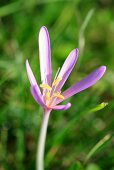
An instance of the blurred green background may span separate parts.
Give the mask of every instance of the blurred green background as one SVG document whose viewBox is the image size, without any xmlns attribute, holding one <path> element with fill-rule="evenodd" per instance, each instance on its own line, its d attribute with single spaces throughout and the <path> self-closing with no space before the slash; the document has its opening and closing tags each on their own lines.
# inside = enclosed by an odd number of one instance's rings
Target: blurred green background
<svg viewBox="0 0 114 170">
<path fill-rule="evenodd" d="M 113 135 L 114 127 L 114 0 L 108 0 L 37 0 L 1 0 L 0 3 L 0 170 L 28 170 L 35 169 L 36 148 L 42 117 L 42 109 L 33 99 L 30 93 L 29 86 L 29 82 L 26 74 L 25 65 L 26 58 L 28 58 L 31 66 L 38 82 L 40 85 L 40 79 L 37 38 L 40 27 L 44 24 L 48 29 L 50 34 L 52 54 L 53 77 L 68 55 L 73 48 L 78 47 L 80 51 L 77 63 L 64 88 L 64 89 L 85 76 L 93 70 L 101 65 L 107 65 L 107 72 L 97 84 L 90 88 L 76 95 L 69 99 L 73 106 L 68 111 L 53 111 L 51 114 L 48 129 L 45 157 L 45 170 L 113 170 L 114 170 L 114 139 Z M 104 109 L 100 110 L 102 102 L 108 102 L 109 103 Z"/>
</svg>

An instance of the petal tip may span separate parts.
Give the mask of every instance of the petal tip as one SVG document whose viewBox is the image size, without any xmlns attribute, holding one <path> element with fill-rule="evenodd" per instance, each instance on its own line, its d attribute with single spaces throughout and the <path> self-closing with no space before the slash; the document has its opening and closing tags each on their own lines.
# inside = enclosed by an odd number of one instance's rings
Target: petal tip
<svg viewBox="0 0 114 170">
<path fill-rule="evenodd" d="M 26 59 L 25 64 L 26 62 L 26 66 L 27 66 L 29 62 L 28 63 L 28 59 Z"/>
<path fill-rule="evenodd" d="M 79 51 L 77 47 L 75 50 L 76 50 L 76 54 L 78 55 Z"/>
<path fill-rule="evenodd" d="M 79 52 L 78 48 L 76 48 L 72 50 L 70 54 L 70 58 L 71 56 L 77 60 L 78 56 L 78 50 Z"/>
<path fill-rule="evenodd" d="M 71 107 L 71 103 L 68 103 L 67 106 L 67 108 Z"/>
<path fill-rule="evenodd" d="M 71 107 L 71 103 L 67 103 L 64 108 L 63 110 L 66 110 L 70 108 Z"/>
<path fill-rule="evenodd" d="M 65 108 L 63 109 L 65 110 L 69 109 L 71 107 L 71 103 L 67 103 Z"/>
<path fill-rule="evenodd" d="M 26 69 L 28 73 L 30 69 L 30 67 L 29 62 L 27 58 L 25 63 L 26 65 Z"/>
<path fill-rule="evenodd" d="M 44 31 L 47 32 L 48 32 L 48 30 L 46 26 L 42 26 L 40 29 L 40 33 Z"/>
<path fill-rule="evenodd" d="M 106 66 L 101 66 L 102 71 L 105 72 L 106 70 Z"/>
<path fill-rule="evenodd" d="M 27 58 L 25 62 L 26 66 L 26 68 L 27 70 L 29 63 Z"/>
<path fill-rule="evenodd" d="M 104 74 L 106 70 L 106 66 L 100 66 L 99 70 L 101 73 L 102 76 Z"/>
</svg>

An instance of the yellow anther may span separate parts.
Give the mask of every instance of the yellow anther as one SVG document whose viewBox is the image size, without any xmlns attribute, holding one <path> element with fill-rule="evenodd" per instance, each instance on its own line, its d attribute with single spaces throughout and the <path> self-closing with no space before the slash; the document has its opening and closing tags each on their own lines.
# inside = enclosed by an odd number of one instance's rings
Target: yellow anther
<svg viewBox="0 0 114 170">
<path fill-rule="evenodd" d="M 46 100 L 50 100 L 50 92 L 47 92 L 46 95 Z"/>
<path fill-rule="evenodd" d="M 54 86 L 58 84 L 62 79 L 62 77 L 58 77 L 58 78 L 54 80 L 52 86 Z"/>
<path fill-rule="evenodd" d="M 40 87 L 44 89 L 46 89 L 50 91 L 53 89 L 48 85 L 46 84 L 40 84 Z"/>
<path fill-rule="evenodd" d="M 61 92 L 56 92 L 58 93 L 53 93 L 53 96 L 59 98 L 60 99 L 64 99 L 64 96 L 59 93 Z"/>
</svg>

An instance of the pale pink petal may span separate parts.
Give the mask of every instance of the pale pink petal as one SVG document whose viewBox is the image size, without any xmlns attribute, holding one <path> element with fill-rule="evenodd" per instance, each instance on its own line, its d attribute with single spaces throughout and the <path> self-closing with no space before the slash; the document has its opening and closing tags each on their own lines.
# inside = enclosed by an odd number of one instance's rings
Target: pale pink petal
<svg viewBox="0 0 114 170">
<path fill-rule="evenodd" d="M 45 84 L 51 85 L 52 67 L 51 69 L 51 54 L 50 45 L 50 41 L 48 31 L 46 27 L 44 26 L 42 27 L 41 28 L 39 34 L 39 52 L 40 64 L 41 80 L 42 83 Z"/>
<path fill-rule="evenodd" d="M 75 84 L 73 85 L 62 93 L 62 94 L 65 98 L 66 99 L 72 96 L 77 93 L 79 93 L 79 92 L 84 90 L 95 84 L 103 75 L 105 73 L 106 67 L 104 66 L 103 66 L 99 67 L 99 68 L 95 70 L 83 79 Z"/>
<path fill-rule="evenodd" d="M 26 60 L 26 67 L 28 78 L 30 82 L 31 86 L 31 92 L 36 102 L 40 104 L 40 105 L 44 107 L 45 105 L 42 99 L 42 95 L 39 88 L 35 78 L 29 64 L 28 60 Z"/>
<path fill-rule="evenodd" d="M 78 49 L 75 49 L 71 51 L 64 63 L 58 76 L 59 77 L 63 78 L 62 79 L 59 83 L 56 88 L 56 91 L 60 91 L 60 90 L 63 86 L 71 72 L 75 65 L 78 57 Z"/>
<path fill-rule="evenodd" d="M 32 71 L 29 64 L 28 60 L 26 60 L 26 67 L 27 73 L 31 86 L 33 85 L 37 85 L 37 83 Z"/>
<path fill-rule="evenodd" d="M 31 89 L 31 93 L 36 102 L 44 108 L 48 108 L 47 107 L 44 102 L 43 103 L 42 97 L 43 96 L 39 95 L 39 91 L 38 86 L 31 86 L 30 91 Z"/>
<path fill-rule="evenodd" d="M 71 103 L 67 103 L 66 105 L 58 105 L 51 107 L 53 110 L 66 110 L 71 107 Z"/>
<path fill-rule="evenodd" d="M 37 83 L 33 73 L 29 64 L 28 60 L 26 60 L 26 67 L 28 78 L 30 82 L 31 86 L 37 86 L 38 93 L 41 94 L 40 90 Z"/>
</svg>

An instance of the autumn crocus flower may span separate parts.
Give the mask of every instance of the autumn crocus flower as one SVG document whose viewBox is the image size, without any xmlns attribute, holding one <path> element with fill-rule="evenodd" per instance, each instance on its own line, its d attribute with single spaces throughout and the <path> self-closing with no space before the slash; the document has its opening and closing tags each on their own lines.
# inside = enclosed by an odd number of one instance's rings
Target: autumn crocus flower
<svg viewBox="0 0 114 170">
<path fill-rule="evenodd" d="M 39 53 L 40 65 L 41 81 L 40 88 L 39 87 L 34 76 L 29 64 L 28 60 L 26 60 L 26 65 L 27 73 L 30 83 L 30 87 L 32 95 L 36 102 L 43 107 L 44 111 L 45 112 L 42 126 L 40 135 L 40 139 L 38 148 L 37 163 L 37 169 L 39 170 L 43 170 L 43 161 L 44 147 L 47 127 L 49 115 L 51 110 L 64 110 L 68 109 L 71 105 L 71 103 L 67 103 L 66 105 L 60 105 L 58 104 L 79 92 L 80 92 L 88 88 L 97 82 L 103 75 L 107 67 L 103 66 L 99 67 L 83 79 L 70 87 L 63 92 L 61 90 L 66 81 L 75 65 L 76 62 L 78 57 L 78 50 L 77 48 L 71 51 L 67 58 L 66 59 L 61 69 L 57 71 L 57 73 L 52 83 L 52 75 L 51 58 L 50 41 L 48 31 L 44 26 L 40 29 L 39 36 Z M 41 88 L 42 90 L 42 94 L 40 89 Z"/>
<path fill-rule="evenodd" d="M 44 109 L 49 110 L 53 109 L 56 110 L 64 110 L 68 109 L 71 105 L 72 104 L 68 103 L 65 105 L 57 105 L 64 100 L 85 89 L 91 86 L 97 82 L 103 75 L 107 67 L 103 66 L 102 66 L 97 69 L 91 73 L 86 77 L 80 81 L 76 83 L 69 88 L 63 92 L 61 92 L 61 90 L 64 84 L 69 76 L 71 72 L 74 67 L 78 57 L 78 49 L 76 49 L 72 50 L 66 59 L 60 71 L 58 71 L 53 82 L 52 81 L 52 76 L 51 57 L 50 43 L 48 31 L 44 26 L 40 29 L 39 36 L 39 52 L 40 66 L 41 78 L 41 82 L 40 86 L 42 89 L 42 94 L 34 76 L 29 64 L 28 60 L 26 60 L 26 66 L 27 72 L 31 87 L 30 86 L 32 95 L 37 103 L 41 105 Z"/>
</svg>

